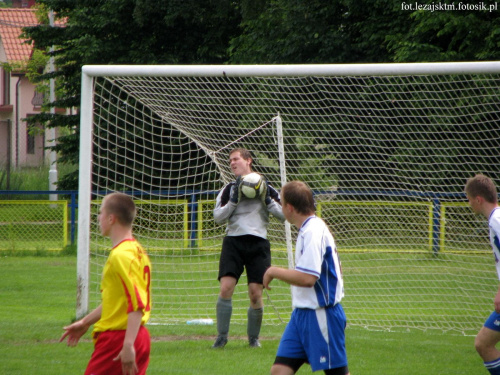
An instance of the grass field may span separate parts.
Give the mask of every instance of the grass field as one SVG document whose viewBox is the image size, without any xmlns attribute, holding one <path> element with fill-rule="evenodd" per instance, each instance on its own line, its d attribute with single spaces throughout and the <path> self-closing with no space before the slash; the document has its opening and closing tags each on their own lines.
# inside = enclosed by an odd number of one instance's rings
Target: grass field
<svg viewBox="0 0 500 375">
<path fill-rule="evenodd" d="M 13 257 L 0 255 L 0 348 L 0 374 L 82 374 L 93 348 L 88 333 L 76 348 L 69 348 L 64 344 L 58 342 L 63 326 L 71 321 L 75 316 L 76 260 L 75 256 L 32 257 Z M 373 331 L 358 327 L 349 327 L 346 332 L 349 363 L 352 375 L 409 374 L 477 375 L 487 373 L 473 347 L 474 337 L 436 331 L 407 330 L 403 332 Z M 148 327 L 153 339 L 151 361 L 148 374 L 214 374 L 232 374 L 245 375 L 268 374 L 284 325 L 264 325 L 262 332 L 262 349 L 251 349 L 247 347 L 245 336 L 246 326 L 239 324 L 232 325 L 230 341 L 224 350 L 211 350 L 210 346 L 215 337 L 215 326 L 190 326 L 182 325 L 153 325 Z M 304 366 L 297 374 L 312 374 L 309 366 Z"/>
</svg>

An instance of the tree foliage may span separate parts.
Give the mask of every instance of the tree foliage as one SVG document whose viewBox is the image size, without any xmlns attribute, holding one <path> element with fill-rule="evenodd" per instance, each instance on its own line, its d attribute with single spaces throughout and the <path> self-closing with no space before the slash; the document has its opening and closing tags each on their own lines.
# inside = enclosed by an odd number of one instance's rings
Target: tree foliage
<svg viewBox="0 0 500 375">
<path fill-rule="evenodd" d="M 385 0 L 376 2 L 364 0 L 340 0 L 332 1 L 327 4 L 320 0 L 268 0 L 264 10 L 256 17 L 242 21 L 243 32 L 231 41 L 231 62 L 236 63 L 333 63 L 388 62 L 389 58 L 385 37 L 391 32 L 403 32 L 406 26 L 408 16 L 397 9 L 401 6 L 399 1 Z"/>
<path fill-rule="evenodd" d="M 44 73 L 37 78 L 42 82 L 52 77 L 57 79 L 58 99 L 47 107 L 79 108 L 81 67 L 87 64 L 190 64 L 353 63 L 488 60 L 500 58 L 499 38 L 500 30 L 498 12 L 450 10 L 444 11 L 412 10 L 404 9 L 401 0 L 334 0 L 327 2 L 319 0 L 164 0 L 155 2 L 144 0 L 40 0 L 41 5 L 54 11 L 59 19 L 65 21 L 65 27 L 51 27 L 46 23 L 24 30 L 37 48 L 45 52 L 53 45 L 57 70 L 54 74 Z M 55 146 L 60 162 L 78 163 L 79 121 L 78 111 L 68 116 L 44 113 L 30 118 L 29 122 L 41 122 L 49 126 L 67 128 Z M 77 175 L 62 176 L 59 181 L 59 189 L 73 189 L 77 187 Z M 432 0 L 420 4 L 435 4 Z M 486 1 L 486 7 L 495 2 Z"/>
<path fill-rule="evenodd" d="M 55 47 L 53 54 L 57 68 L 54 74 L 46 73 L 39 76 L 39 81 L 55 77 L 61 89 L 58 99 L 47 106 L 71 108 L 78 107 L 80 102 L 81 66 L 89 64 L 189 64 L 200 63 L 213 64 L 227 61 L 227 44 L 236 31 L 240 21 L 240 16 L 232 2 L 223 0 L 198 1 L 194 0 L 149 2 L 144 0 L 41 0 L 42 5 L 54 11 L 58 19 L 65 21 L 65 27 L 51 27 L 45 24 L 25 29 L 25 33 L 34 43 L 37 49 L 47 51 L 51 46 Z M 69 134 L 60 137 L 54 149 L 58 152 L 60 162 L 78 163 L 79 129 L 79 116 L 77 112 L 71 116 L 43 113 L 37 116 L 30 117 L 29 121 L 43 123 L 50 127 L 65 127 L 69 129 Z M 72 175 L 62 176 L 58 182 L 58 189 L 77 189 L 77 170 Z"/>
<path fill-rule="evenodd" d="M 387 38 L 388 48 L 394 61 L 399 62 L 448 61 L 498 60 L 500 56 L 500 18 L 497 11 L 460 10 L 435 12 L 425 11 L 416 11 L 409 15 L 408 30 L 392 33 Z M 494 5 L 496 2 L 484 2 L 489 10 L 489 5 Z"/>
</svg>

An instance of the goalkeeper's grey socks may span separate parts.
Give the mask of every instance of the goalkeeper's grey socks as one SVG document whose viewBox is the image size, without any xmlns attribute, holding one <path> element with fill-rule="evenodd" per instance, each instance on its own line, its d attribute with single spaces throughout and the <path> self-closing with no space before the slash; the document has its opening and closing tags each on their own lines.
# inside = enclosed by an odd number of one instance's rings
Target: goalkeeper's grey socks
<svg viewBox="0 0 500 375">
<path fill-rule="evenodd" d="M 248 308 L 247 315 L 248 319 L 247 332 L 249 338 L 253 338 L 257 339 L 259 336 L 261 328 L 263 316 L 263 308 L 254 309 L 251 307 Z"/>
<path fill-rule="evenodd" d="M 219 296 L 217 302 L 216 307 L 217 327 L 218 335 L 227 338 L 229 330 L 230 323 L 232 312 L 232 299 L 224 299 Z"/>
</svg>

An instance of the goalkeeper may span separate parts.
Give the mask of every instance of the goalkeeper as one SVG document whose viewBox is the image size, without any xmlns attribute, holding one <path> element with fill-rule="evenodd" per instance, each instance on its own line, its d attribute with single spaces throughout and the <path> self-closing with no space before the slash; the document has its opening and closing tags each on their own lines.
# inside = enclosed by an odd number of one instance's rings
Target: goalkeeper
<svg viewBox="0 0 500 375">
<path fill-rule="evenodd" d="M 270 243 L 267 239 L 267 230 L 270 213 L 284 223 L 284 218 L 281 207 L 279 193 L 266 182 L 264 191 L 260 197 L 252 199 L 242 197 L 240 183 L 242 177 L 252 172 L 253 159 L 249 151 L 242 148 L 238 148 L 231 151 L 229 155 L 230 168 L 236 177 L 236 181 L 228 184 L 218 194 L 214 211 L 214 219 L 217 224 L 227 223 L 226 236 L 223 241 L 220 259 L 218 279 L 220 283 L 220 290 L 216 306 L 217 327 L 218 335 L 212 348 L 222 348 L 227 344 L 232 308 L 232 296 L 239 279 L 246 267 L 250 305 L 247 314 L 248 319 L 247 328 L 248 339 L 250 347 L 260 347 L 259 337 L 263 315 L 263 275 L 271 263 Z"/>
<path fill-rule="evenodd" d="M 474 213 L 484 215 L 488 220 L 490 231 L 490 240 L 496 263 L 497 274 L 500 280 L 500 208 L 498 205 L 498 195 L 496 187 L 493 181 L 489 177 L 479 174 L 468 180 L 465 186 L 465 191 L 470 206 Z M 490 374 L 500 375 L 500 351 L 496 348 L 496 344 L 500 341 L 500 285 L 498 291 L 494 299 L 494 310 L 481 328 L 475 339 L 475 347 L 478 353 L 484 361 L 484 365 Z"/>
</svg>

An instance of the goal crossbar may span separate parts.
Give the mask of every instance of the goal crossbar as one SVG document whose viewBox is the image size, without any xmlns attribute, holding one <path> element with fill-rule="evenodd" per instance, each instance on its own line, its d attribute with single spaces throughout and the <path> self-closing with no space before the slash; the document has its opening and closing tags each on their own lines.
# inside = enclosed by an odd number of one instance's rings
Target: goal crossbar
<svg viewBox="0 0 500 375">
<path fill-rule="evenodd" d="M 391 75 L 417 75 L 430 74 L 434 75 L 445 74 L 494 74 L 500 72 L 500 61 L 486 61 L 480 62 L 430 63 L 356 64 L 310 64 L 288 65 L 86 65 L 82 67 L 82 73 L 89 77 L 108 76 L 106 77 L 119 76 L 128 77 L 147 74 L 152 77 L 170 76 L 175 77 L 189 76 L 196 77 L 218 77 L 222 76 L 235 77 L 265 76 L 269 77 L 276 76 L 289 76 L 293 77 L 313 75 L 318 76 L 368 76 Z"/>
</svg>

